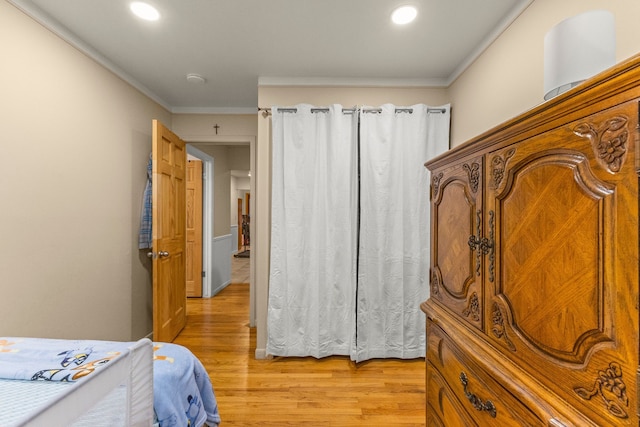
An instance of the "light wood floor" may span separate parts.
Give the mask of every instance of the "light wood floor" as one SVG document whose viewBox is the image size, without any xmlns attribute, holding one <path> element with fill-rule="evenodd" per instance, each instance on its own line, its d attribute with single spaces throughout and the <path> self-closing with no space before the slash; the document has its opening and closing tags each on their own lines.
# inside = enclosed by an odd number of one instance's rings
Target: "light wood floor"
<svg viewBox="0 0 640 427">
<path fill-rule="evenodd" d="M 425 418 L 425 359 L 411 361 L 393 360 L 376 360 L 355 364 L 345 357 L 330 357 L 319 360 L 312 358 L 275 358 L 268 360 L 255 360 L 255 329 L 248 326 L 249 286 L 246 282 L 238 284 L 234 278 L 231 285 L 211 299 L 188 299 L 188 324 L 174 342 L 186 346 L 200 359 L 210 375 L 218 402 L 223 426 L 304 426 L 308 427 L 323 426 L 423 426 Z M 233 258 L 234 277 L 248 277 L 248 258 Z"/>
</svg>

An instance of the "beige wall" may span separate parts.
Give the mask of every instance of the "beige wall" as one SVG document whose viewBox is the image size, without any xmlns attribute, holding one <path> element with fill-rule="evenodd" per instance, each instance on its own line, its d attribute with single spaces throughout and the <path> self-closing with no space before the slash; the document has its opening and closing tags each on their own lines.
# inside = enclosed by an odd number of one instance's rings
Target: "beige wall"
<svg viewBox="0 0 640 427">
<path fill-rule="evenodd" d="M 562 20 L 588 10 L 601 9 L 611 10 L 615 15 L 617 47 L 616 56 L 618 63 L 640 52 L 640 26 L 637 21 L 640 14 L 640 1 L 634 0 L 535 0 L 520 16 L 450 87 L 449 91 L 452 108 L 452 145 L 455 146 L 543 102 L 543 91 L 544 37 L 547 31 Z"/>
<path fill-rule="evenodd" d="M 292 87 L 280 86 L 261 86 L 259 90 L 258 106 L 264 108 L 269 108 L 274 105 L 283 106 L 292 106 L 296 104 L 303 103 L 319 106 L 324 106 L 332 104 L 340 104 L 347 108 L 355 106 L 377 106 L 387 103 L 406 106 L 422 103 L 435 106 L 449 104 L 447 90 L 442 88 L 416 88 L 412 87 L 394 88 L 372 87 L 304 87 L 296 86 Z"/>
<path fill-rule="evenodd" d="M 238 114 L 173 114 L 172 130 L 187 142 L 202 151 L 214 158 L 214 224 L 213 229 L 214 237 L 224 236 L 230 233 L 231 217 L 228 203 L 231 197 L 231 178 L 230 171 L 236 169 L 249 169 L 250 154 L 249 141 L 255 141 L 257 133 L 257 122 L 256 115 Z M 217 133 L 214 125 L 220 126 Z"/>
<path fill-rule="evenodd" d="M 250 171 L 250 148 L 247 144 L 243 146 L 229 146 L 229 170 L 243 170 Z M 257 120 L 256 116 L 253 116 L 253 121 L 257 126 Z M 256 134 L 252 135 L 255 136 Z"/>
<path fill-rule="evenodd" d="M 139 92 L 4 1 L 0 1 L 0 51 L 3 55 L 0 70 L 0 111 L 3 149 L 0 158 L 0 293 L 2 301 L 0 335 L 127 340 L 139 338 L 151 333 L 151 286 L 148 260 L 136 247 L 142 196 L 146 178 L 146 164 L 151 148 L 151 120 L 156 117 L 171 126 L 171 115 Z"/>
<path fill-rule="evenodd" d="M 255 114 L 173 114 L 173 131 L 187 141 L 191 140 L 215 142 L 223 142 L 234 143 L 238 141 L 238 137 L 247 136 L 253 136 L 257 135 L 257 123 Z M 217 133 L 214 127 L 216 123 L 219 127 Z"/>
</svg>

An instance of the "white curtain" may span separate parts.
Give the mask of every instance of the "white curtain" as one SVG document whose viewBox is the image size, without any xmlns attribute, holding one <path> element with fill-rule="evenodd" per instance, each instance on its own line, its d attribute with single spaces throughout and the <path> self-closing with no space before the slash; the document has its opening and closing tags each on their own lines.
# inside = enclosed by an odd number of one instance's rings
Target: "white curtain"
<svg viewBox="0 0 640 427">
<path fill-rule="evenodd" d="M 340 105 L 333 105 L 327 111 L 317 112 L 309 105 L 295 106 L 295 113 L 272 107 L 272 216 L 267 353 L 281 356 L 309 356 L 348 355 L 356 361 L 378 358 L 414 358 L 425 356 L 425 318 L 418 305 L 428 297 L 429 243 L 429 175 L 423 163 L 448 149 L 450 113 L 449 105 L 435 108 L 420 104 L 409 107 L 397 107 L 387 104 L 373 112 L 368 108 L 361 109 L 359 126 L 356 114 L 344 114 Z M 358 129 L 360 137 L 358 153 Z"/>
<path fill-rule="evenodd" d="M 269 354 L 280 356 L 313 356 L 318 358 L 333 355 L 351 355 L 355 325 L 357 190 L 357 114 L 344 114 L 341 106 L 335 105 L 321 111 L 313 111 L 310 105 L 297 105 L 294 112 L 284 112 L 276 107 L 272 107 L 272 212 L 267 350 Z"/>
<path fill-rule="evenodd" d="M 382 106 L 376 114 L 363 107 L 360 118 L 360 230 L 358 264 L 357 315 L 357 345 L 353 359 L 359 361 L 374 358 L 414 358 L 425 356 L 425 317 L 418 305 L 429 297 L 429 281 L 428 276 L 430 257 L 429 174 L 423 163 L 448 149 L 450 116 L 449 105 L 435 108 L 421 105 L 400 108 L 388 104 Z"/>
</svg>

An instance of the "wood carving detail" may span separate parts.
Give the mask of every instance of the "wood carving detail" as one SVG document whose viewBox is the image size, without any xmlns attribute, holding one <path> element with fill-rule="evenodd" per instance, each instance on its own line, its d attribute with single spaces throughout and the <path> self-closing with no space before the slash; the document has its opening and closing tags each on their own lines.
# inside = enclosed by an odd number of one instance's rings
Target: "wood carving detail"
<svg viewBox="0 0 640 427">
<path fill-rule="evenodd" d="M 590 400 L 597 395 L 602 399 L 608 411 L 613 415 L 619 418 L 628 418 L 628 414 L 624 407 L 628 408 L 629 400 L 626 391 L 626 386 L 623 380 L 623 375 L 621 366 L 615 362 L 611 362 L 606 370 L 599 371 L 598 376 L 594 383 L 592 390 L 588 390 L 582 387 L 577 387 L 573 389 L 580 397 L 586 400 Z"/>
<path fill-rule="evenodd" d="M 495 277 L 495 243 L 494 232 L 495 228 L 494 217 L 494 211 L 490 209 L 489 214 L 489 239 L 488 237 L 489 245 L 489 281 L 493 284 Z"/>
<path fill-rule="evenodd" d="M 440 410 L 440 413 L 444 413 L 444 403 L 446 399 L 446 392 L 444 388 L 445 387 L 440 387 L 438 391 L 438 406 Z"/>
<path fill-rule="evenodd" d="M 435 271 L 432 271 L 431 278 L 431 284 L 430 282 L 431 288 L 431 294 L 435 296 L 439 295 L 440 290 L 439 279 L 439 278 Z"/>
<path fill-rule="evenodd" d="M 481 232 L 481 222 L 482 218 L 480 209 L 477 212 L 477 231 L 478 237 L 473 235 L 469 236 L 468 245 L 472 251 L 476 251 L 476 273 L 479 277 L 481 273 L 481 255 L 489 254 L 489 281 L 493 283 L 495 276 L 495 250 L 494 231 L 495 227 L 494 218 L 494 210 L 489 211 L 489 238 L 484 237 L 480 238 Z"/>
<path fill-rule="evenodd" d="M 504 177 L 504 174 L 508 160 L 515 154 L 516 149 L 510 149 L 503 155 L 495 155 L 492 159 L 491 164 L 492 170 L 491 168 L 492 184 L 494 189 L 498 188 Z"/>
<path fill-rule="evenodd" d="M 498 304 L 494 302 L 493 306 L 492 325 L 492 332 L 498 339 L 502 339 L 506 343 L 510 350 L 514 352 L 516 351 L 516 347 L 506 334 L 506 330 L 504 326 L 504 318 Z"/>
<path fill-rule="evenodd" d="M 481 235 L 482 213 L 479 209 L 476 214 L 477 216 L 476 223 L 476 227 L 477 237 L 473 235 L 470 236 L 467 243 L 472 251 L 476 251 L 476 275 L 479 276 L 481 275 L 481 255 L 486 254 L 488 250 L 487 239 L 481 239 L 480 237 Z"/>
<path fill-rule="evenodd" d="M 467 307 L 463 310 L 462 314 L 467 317 L 471 317 L 472 320 L 476 321 L 480 321 L 480 305 L 478 296 L 475 291 L 470 298 Z"/>
<path fill-rule="evenodd" d="M 619 172 L 623 164 L 626 157 L 627 149 L 626 145 L 628 140 L 629 134 L 627 127 L 628 123 L 628 119 L 622 115 L 606 120 L 599 128 L 589 123 L 579 123 L 572 131 L 580 137 L 588 138 L 591 142 L 598 162 L 610 172 L 615 173 Z"/>
<path fill-rule="evenodd" d="M 440 187 L 440 183 L 443 177 L 444 176 L 442 172 L 438 174 L 433 176 L 432 177 L 432 198 L 435 198 L 438 194 Z"/>
<path fill-rule="evenodd" d="M 445 358 L 444 349 L 445 343 L 443 339 L 439 338 L 437 346 L 438 355 L 438 359 L 440 363 L 441 366 L 444 366 L 445 362 Z"/>
<path fill-rule="evenodd" d="M 479 163 L 475 162 L 470 165 L 465 163 L 463 167 L 467 173 L 471 189 L 476 194 L 479 186 L 480 176 L 480 167 Z"/>
</svg>

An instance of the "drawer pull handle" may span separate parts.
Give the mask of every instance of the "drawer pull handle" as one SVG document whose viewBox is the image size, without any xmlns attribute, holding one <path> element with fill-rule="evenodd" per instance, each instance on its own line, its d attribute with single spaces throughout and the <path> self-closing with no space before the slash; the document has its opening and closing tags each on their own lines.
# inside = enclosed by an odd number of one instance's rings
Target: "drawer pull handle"
<svg viewBox="0 0 640 427">
<path fill-rule="evenodd" d="M 467 376 L 463 371 L 460 375 L 460 380 L 464 388 L 465 395 L 477 411 L 487 411 L 491 417 L 495 418 L 497 414 L 497 410 L 494 404 L 489 400 L 483 403 L 481 399 L 472 393 L 467 390 L 468 382 L 469 382 Z"/>
</svg>

